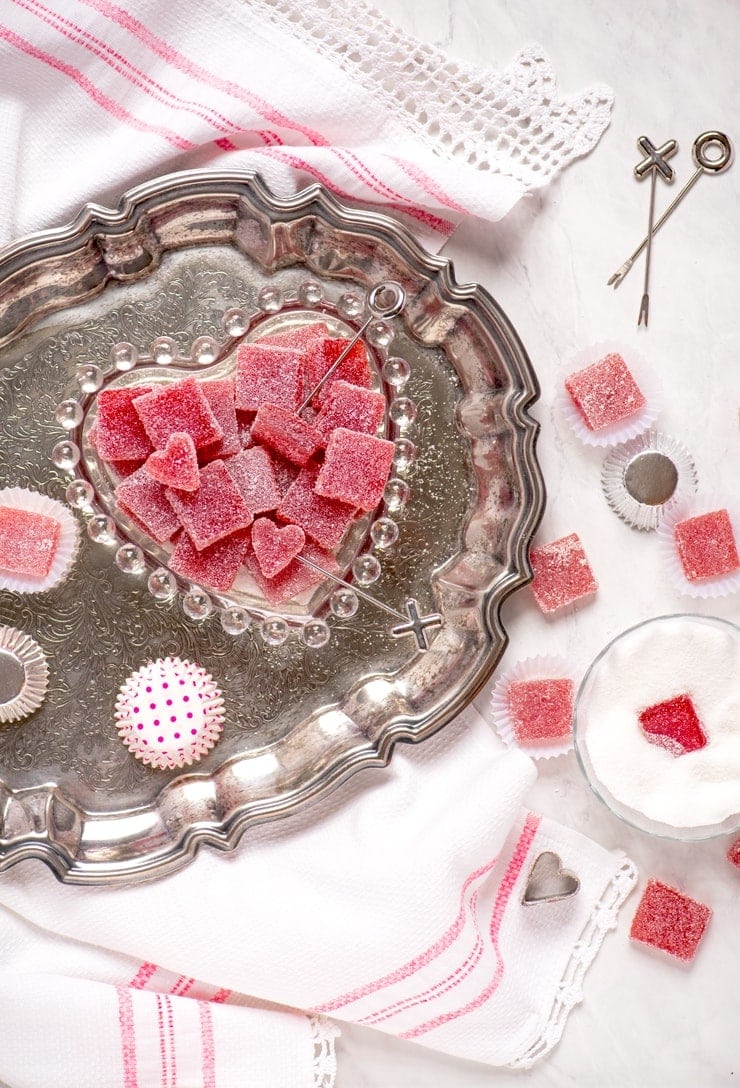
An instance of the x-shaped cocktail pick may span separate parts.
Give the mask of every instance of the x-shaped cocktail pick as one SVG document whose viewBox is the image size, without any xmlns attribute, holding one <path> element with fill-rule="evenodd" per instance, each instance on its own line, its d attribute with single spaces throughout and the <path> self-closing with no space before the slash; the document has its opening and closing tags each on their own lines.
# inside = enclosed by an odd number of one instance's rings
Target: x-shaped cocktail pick
<svg viewBox="0 0 740 1088">
<path fill-rule="evenodd" d="M 638 146 L 645 154 L 645 158 L 638 163 L 634 171 L 638 180 L 642 180 L 650 173 L 651 185 L 645 271 L 643 291 L 638 318 L 638 326 L 644 324 L 647 328 L 649 311 L 649 282 L 654 216 L 656 181 L 658 174 L 668 183 L 672 183 L 674 176 L 673 168 L 668 165 L 667 159 L 674 155 L 678 149 L 677 141 L 673 139 L 667 141 L 657 149 L 646 136 L 640 136 L 637 142 Z"/>
</svg>

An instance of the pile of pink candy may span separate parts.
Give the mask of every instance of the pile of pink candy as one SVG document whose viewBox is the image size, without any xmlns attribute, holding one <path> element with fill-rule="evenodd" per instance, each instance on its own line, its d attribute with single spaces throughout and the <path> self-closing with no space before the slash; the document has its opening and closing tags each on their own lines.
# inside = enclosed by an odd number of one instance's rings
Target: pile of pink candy
<svg viewBox="0 0 740 1088">
<path fill-rule="evenodd" d="M 169 567 L 187 580 L 218 591 L 229 591 L 244 566 L 268 602 L 275 605 L 292 598 L 320 581 L 321 575 L 296 560 L 299 554 L 328 570 L 337 570 L 335 555 L 352 522 L 375 508 L 382 499 L 395 452 L 393 443 L 377 436 L 385 416 L 385 397 L 372 389 L 371 370 L 364 346 L 359 341 L 301 412 L 301 405 L 350 342 L 329 336 L 326 325 L 315 323 L 269 336 L 238 349 L 235 377 L 201 381 L 191 376 L 174 383 L 105 389 L 97 397 L 98 416 L 91 435 L 95 449 L 120 479 L 116 487 L 117 504 L 154 542 L 175 542 Z"/>
</svg>

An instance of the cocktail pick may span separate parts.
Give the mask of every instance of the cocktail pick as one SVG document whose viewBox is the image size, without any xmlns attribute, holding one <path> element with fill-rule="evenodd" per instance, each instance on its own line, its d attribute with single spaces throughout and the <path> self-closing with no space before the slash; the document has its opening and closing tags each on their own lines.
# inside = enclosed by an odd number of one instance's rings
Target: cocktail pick
<svg viewBox="0 0 740 1088">
<path fill-rule="evenodd" d="M 639 147 L 645 154 L 645 158 L 638 163 L 634 171 L 638 180 L 642 180 L 650 173 L 651 182 L 646 260 L 643 291 L 638 318 L 638 326 L 648 324 L 649 306 L 649 283 L 654 215 L 656 180 L 659 173 L 667 183 L 672 183 L 674 176 L 673 168 L 668 165 L 667 159 L 676 153 L 678 149 L 677 140 L 670 139 L 657 149 L 646 136 L 640 136 L 637 142 Z"/>
</svg>

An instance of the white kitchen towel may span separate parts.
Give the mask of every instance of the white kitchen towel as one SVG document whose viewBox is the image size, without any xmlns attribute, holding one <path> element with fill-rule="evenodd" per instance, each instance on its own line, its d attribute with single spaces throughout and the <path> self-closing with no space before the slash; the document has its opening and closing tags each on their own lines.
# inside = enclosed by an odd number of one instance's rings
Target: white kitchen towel
<svg viewBox="0 0 740 1088">
<path fill-rule="evenodd" d="M 189 168 L 248 168 L 258 170 L 274 190 L 285 195 L 310 180 L 329 184 L 336 193 L 400 213 L 426 243 L 438 249 L 465 215 L 499 220 L 522 195 L 548 183 L 564 166 L 593 148 L 609 122 L 612 92 L 601 84 L 567 97 L 558 92 L 551 64 L 539 46 L 528 46 L 503 70 L 454 61 L 441 50 L 405 35 L 362 0 L 347 5 L 331 0 L 149 0 L 3 0 L 0 13 L 0 242 L 69 220 L 88 199 L 115 204 L 123 190 L 152 176 Z"/>
<path fill-rule="evenodd" d="M 245 995 L 339 1021 L 350 1020 L 460 1056 L 497 1065 L 526 1066 L 552 1049 L 569 1012 L 581 998 L 583 977 L 635 880 L 634 866 L 623 855 L 610 853 L 579 834 L 521 808 L 536 771 L 519 749 L 506 750 L 472 707 L 445 729 L 419 747 L 400 747 L 388 768 L 359 774 L 332 797 L 291 819 L 248 831 L 235 854 L 202 851 L 189 868 L 155 883 L 125 888 L 83 888 L 59 885 L 41 863 L 23 863 L 0 877 L 0 1023 L 13 1022 L 13 1040 L 0 1046 L 0 1081 L 17 1088 L 47 1083 L 18 1071 L 52 1059 L 56 1036 L 37 1032 L 38 1019 L 53 993 L 66 1010 L 95 1008 L 94 1031 L 77 1041 L 78 1080 L 55 1080 L 53 1088 L 96 1088 L 190 1084 L 170 1077 L 172 1068 L 197 1067 L 204 1059 L 203 1016 L 207 1017 L 209 1062 L 220 1088 L 252 1083 L 300 1088 L 333 1082 L 315 1080 L 313 1020 L 245 1005 Z M 554 851 L 581 883 L 571 898 L 525 905 L 521 902 L 532 865 L 542 851 Z M 251 1057 L 239 1079 L 235 1054 L 245 1046 Z M 283 1077 L 286 1055 L 291 1055 L 292 1079 Z M 253 1047 L 248 1040 L 261 1036 L 269 1042 Z M 20 918 L 25 937 L 15 938 Z M 269 1044 L 284 1035 L 286 1046 Z"/>
</svg>

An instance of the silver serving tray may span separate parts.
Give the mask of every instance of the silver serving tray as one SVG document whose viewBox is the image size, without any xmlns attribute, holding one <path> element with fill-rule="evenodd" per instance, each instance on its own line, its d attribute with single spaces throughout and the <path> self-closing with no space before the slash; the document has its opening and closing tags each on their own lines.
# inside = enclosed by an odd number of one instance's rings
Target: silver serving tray
<svg viewBox="0 0 740 1088">
<path fill-rule="evenodd" d="M 158 336 L 171 335 L 186 349 L 198 335 L 219 335 L 221 315 L 232 306 L 251 307 L 264 284 L 278 284 L 288 293 L 307 278 L 320 281 L 329 299 L 388 279 L 402 283 L 410 301 L 396 324 L 393 351 L 412 365 L 407 391 L 419 408 L 413 436 L 420 455 L 408 479 L 413 494 L 400 521 L 401 533 L 372 592 L 394 607 L 410 597 L 445 620 L 422 653 L 411 638 L 391 639 L 384 614 L 363 605 L 355 619 L 332 624 L 332 641 L 321 651 L 306 649 L 297 639 L 270 648 L 251 632 L 233 640 L 213 618 L 198 626 L 184 617 L 178 600 L 165 607 L 148 596 L 145 578 L 133 579 L 117 570 L 110 550 L 84 539 L 74 571 L 60 588 L 31 597 L 0 591 L 0 623 L 21 628 L 37 640 L 50 659 L 50 695 L 31 719 L 0 729 L 0 871 L 33 856 L 45 861 L 62 881 L 80 884 L 127 882 L 157 877 L 187 864 L 202 843 L 232 850 L 250 824 L 291 814 L 364 767 L 386 765 L 396 742 L 424 740 L 461 711 L 490 676 L 507 642 L 499 614 L 503 600 L 532 577 L 526 554 L 546 498 L 534 451 L 537 425 L 527 412 L 539 389 L 524 348 L 504 313 L 482 286 L 457 284 L 449 260 L 425 252 L 402 226 L 383 214 L 351 208 L 316 184 L 289 199 L 276 199 L 252 173 L 194 172 L 156 179 L 127 193 L 116 210 L 88 204 L 71 225 L 22 239 L 0 251 L 0 484 L 35 488 L 63 501 L 69 477 L 49 463 L 50 449 L 62 436 L 53 412 L 70 391 L 78 364 L 105 360 L 113 344 L 126 340 L 144 349 Z M 115 696 L 125 677 L 149 659 L 168 655 L 188 657 L 206 667 L 223 690 L 228 717 L 222 740 L 192 773 L 153 771 L 128 755 L 112 721 Z"/>
</svg>

